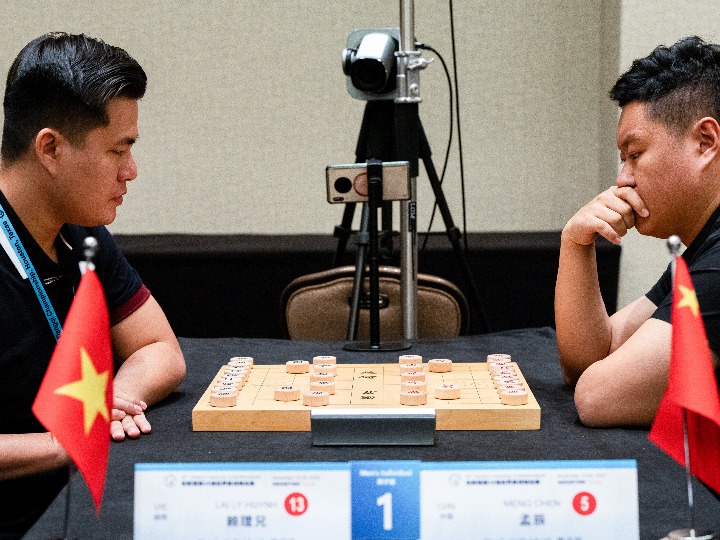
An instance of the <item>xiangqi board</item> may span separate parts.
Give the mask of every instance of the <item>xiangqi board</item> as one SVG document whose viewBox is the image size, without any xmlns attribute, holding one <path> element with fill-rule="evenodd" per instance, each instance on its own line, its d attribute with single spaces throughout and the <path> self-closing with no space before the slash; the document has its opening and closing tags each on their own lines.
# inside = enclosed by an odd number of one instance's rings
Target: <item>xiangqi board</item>
<svg viewBox="0 0 720 540">
<path fill-rule="evenodd" d="M 540 408 L 516 363 L 512 364 L 528 395 L 527 403 L 523 405 L 503 405 L 492 379 L 486 362 L 473 363 L 453 362 L 451 372 L 441 373 L 428 372 L 427 364 L 423 364 L 427 389 L 427 403 L 421 406 L 436 409 L 436 426 L 438 430 L 532 430 L 540 428 Z M 192 411 L 193 431 L 310 431 L 310 406 L 303 405 L 303 400 L 281 401 L 275 399 L 275 389 L 281 387 L 298 387 L 302 393 L 310 392 L 311 372 L 298 374 L 287 373 L 286 365 L 253 365 L 245 383 L 237 394 L 236 405 L 219 407 L 210 405 L 210 394 L 225 370 L 223 365 Z M 335 394 L 329 395 L 328 408 L 380 408 L 413 407 L 400 404 L 401 377 L 399 364 L 348 364 L 338 363 L 335 378 Z M 460 386 L 460 397 L 456 399 L 436 399 L 434 387 L 448 384 Z"/>
</svg>

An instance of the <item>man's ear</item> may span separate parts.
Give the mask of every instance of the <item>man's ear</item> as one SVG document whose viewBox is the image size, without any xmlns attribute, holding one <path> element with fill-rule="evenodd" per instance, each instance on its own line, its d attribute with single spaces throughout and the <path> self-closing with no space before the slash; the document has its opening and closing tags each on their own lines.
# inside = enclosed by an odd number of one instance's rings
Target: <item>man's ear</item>
<svg viewBox="0 0 720 540">
<path fill-rule="evenodd" d="M 699 144 L 698 148 L 699 154 L 703 162 L 709 163 L 720 155 L 720 126 L 714 118 L 710 117 L 704 117 L 694 124 L 692 129 L 695 133 L 696 139 Z"/>
<path fill-rule="evenodd" d="M 65 146 L 68 142 L 58 131 L 51 128 L 44 128 L 36 134 L 34 141 L 34 152 L 40 164 L 47 169 L 49 173 L 54 175 L 57 172 L 58 162 L 65 150 Z"/>
</svg>

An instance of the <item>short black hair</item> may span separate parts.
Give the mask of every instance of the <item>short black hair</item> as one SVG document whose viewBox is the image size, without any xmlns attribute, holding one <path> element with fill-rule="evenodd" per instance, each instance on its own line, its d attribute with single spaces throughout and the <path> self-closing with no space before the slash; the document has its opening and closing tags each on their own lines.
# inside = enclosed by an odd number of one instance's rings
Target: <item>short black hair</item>
<svg viewBox="0 0 720 540">
<path fill-rule="evenodd" d="M 108 124 L 107 103 L 115 97 L 139 99 L 145 94 L 147 79 L 142 67 L 123 49 L 109 45 L 100 40 L 83 35 L 74 35 L 61 32 L 54 32 L 39 37 L 27 44 L 18 55 L 9 69 L 4 99 L 4 122 L 0 154 L 7 165 L 24 155 L 37 133 L 45 127 L 55 128 L 74 144 L 80 144 L 90 130 Z"/>
<path fill-rule="evenodd" d="M 645 103 L 650 117 L 666 126 L 669 130 L 677 134 L 683 134 L 697 120 L 704 117 L 712 117 L 720 122 L 720 46 L 707 43 L 698 36 L 691 36 L 680 40 L 671 46 L 658 46 L 648 56 L 635 60 L 628 71 L 621 76 L 610 91 L 610 96 L 621 108 L 633 101 Z"/>
</svg>

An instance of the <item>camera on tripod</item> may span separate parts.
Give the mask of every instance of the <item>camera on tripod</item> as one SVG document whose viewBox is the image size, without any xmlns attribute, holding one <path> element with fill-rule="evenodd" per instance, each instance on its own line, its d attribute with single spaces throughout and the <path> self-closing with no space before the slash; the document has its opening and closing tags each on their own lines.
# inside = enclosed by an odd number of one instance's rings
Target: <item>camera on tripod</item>
<svg viewBox="0 0 720 540">
<path fill-rule="evenodd" d="M 399 49 L 400 31 L 398 27 L 383 27 L 378 28 L 354 30 L 349 36 L 342 54 L 343 71 L 347 77 L 347 90 L 354 99 L 370 100 L 394 100 L 397 96 L 396 78 L 397 74 L 397 60 L 396 53 Z"/>
</svg>

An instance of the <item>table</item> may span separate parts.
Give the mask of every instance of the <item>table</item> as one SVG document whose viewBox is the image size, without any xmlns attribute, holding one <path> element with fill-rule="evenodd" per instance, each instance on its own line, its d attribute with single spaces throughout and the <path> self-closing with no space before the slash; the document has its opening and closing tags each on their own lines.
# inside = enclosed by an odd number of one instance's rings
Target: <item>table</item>
<svg viewBox="0 0 720 540">
<path fill-rule="evenodd" d="M 340 363 L 394 363 L 399 353 L 385 352 L 350 353 L 342 349 L 343 343 L 294 342 L 285 340 L 228 338 L 212 339 L 179 339 L 189 368 L 186 379 L 171 396 L 147 412 L 154 432 L 137 440 L 112 443 L 104 498 L 99 518 L 95 519 L 92 501 L 79 473 L 70 482 L 71 498 L 69 537 L 95 539 L 132 539 L 134 464 L 138 462 L 344 462 L 358 460 L 477 461 L 635 459 L 638 468 L 640 527 L 642 539 L 659 539 L 672 530 L 688 526 L 685 470 L 647 439 L 647 429 L 591 429 L 580 424 L 574 407 L 572 390 L 562 383 L 554 331 L 548 327 L 462 337 L 449 341 L 426 341 L 415 343 L 408 353 L 421 354 L 424 358 L 443 357 L 459 361 L 482 361 L 488 353 L 510 353 L 518 363 L 542 409 L 540 431 L 437 431 L 435 446 L 416 447 L 312 446 L 311 432 L 192 432 L 191 411 L 221 365 L 233 356 L 253 356 L 258 364 L 275 364 L 316 355 L 336 355 Z M 61 534 L 67 487 L 24 538 L 44 539 Z M 696 525 L 718 529 L 720 524 L 720 503 L 709 490 L 695 481 Z"/>
</svg>

